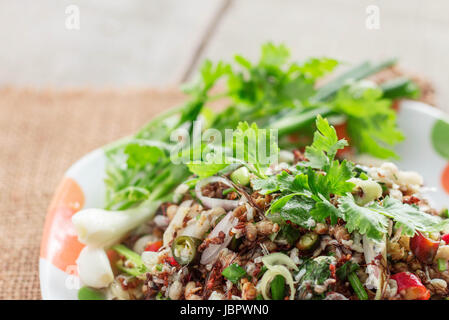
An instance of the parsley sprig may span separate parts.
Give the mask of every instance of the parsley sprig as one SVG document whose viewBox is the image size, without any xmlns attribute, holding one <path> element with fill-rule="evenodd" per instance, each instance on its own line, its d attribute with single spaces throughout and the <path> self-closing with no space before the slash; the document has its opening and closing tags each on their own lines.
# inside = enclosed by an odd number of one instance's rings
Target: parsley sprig
<svg viewBox="0 0 449 320">
<path fill-rule="evenodd" d="M 336 160 L 335 156 L 338 150 L 344 148 L 348 143 L 344 140 L 338 140 L 336 132 L 326 119 L 318 116 L 316 122 L 317 131 L 314 135 L 314 140 L 311 146 L 307 147 L 305 154 L 308 160 L 301 163 L 287 172 L 283 171 L 279 174 L 262 179 L 253 180 L 253 188 L 264 194 L 274 193 L 279 194 L 268 210 L 268 217 L 296 224 L 302 227 L 311 229 L 318 222 L 322 222 L 329 218 L 332 225 L 341 219 L 346 222 L 346 227 L 349 232 L 356 231 L 371 238 L 380 240 L 387 233 L 389 219 L 393 220 L 397 229 L 401 228 L 403 234 L 413 236 L 417 231 L 424 232 L 436 232 L 444 229 L 449 223 L 449 219 L 445 219 L 425 213 L 414 207 L 392 198 L 387 197 L 381 201 L 361 206 L 357 204 L 351 193 L 355 185 L 348 180 L 356 175 L 354 164 L 346 160 L 340 161 Z"/>
</svg>

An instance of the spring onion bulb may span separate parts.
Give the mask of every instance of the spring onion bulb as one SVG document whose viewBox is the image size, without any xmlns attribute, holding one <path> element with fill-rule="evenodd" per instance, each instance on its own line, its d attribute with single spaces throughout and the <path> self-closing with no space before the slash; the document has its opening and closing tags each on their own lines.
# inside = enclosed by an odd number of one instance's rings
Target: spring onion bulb
<svg viewBox="0 0 449 320">
<path fill-rule="evenodd" d="M 79 275 L 82 282 L 86 285 L 90 287 L 97 288 L 102 288 L 106 287 L 114 280 L 114 276 L 110 264 L 109 260 L 105 252 L 102 248 L 92 248 L 88 247 L 83 248 L 77 260 Z"/>
<path fill-rule="evenodd" d="M 145 203 L 139 207 L 122 211 L 111 211 L 93 208 L 85 209 L 78 212 L 72 217 L 72 221 L 77 233 L 79 241 L 89 246 L 99 248 L 105 248 L 113 245 L 117 243 L 129 232 L 143 223 L 154 215 L 161 202 L 157 201 Z"/>
</svg>

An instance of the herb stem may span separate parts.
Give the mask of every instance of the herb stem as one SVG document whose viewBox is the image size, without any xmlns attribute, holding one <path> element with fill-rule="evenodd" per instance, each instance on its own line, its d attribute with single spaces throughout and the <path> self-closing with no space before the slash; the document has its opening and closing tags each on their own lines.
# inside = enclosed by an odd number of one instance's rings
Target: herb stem
<svg viewBox="0 0 449 320">
<path fill-rule="evenodd" d="M 356 294 L 360 300 L 368 300 L 368 296 L 366 291 L 363 287 L 363 285 L 355 272 L 351 272 L 348 276 L 348 279 L 350 283 Z"/>
<path fill-rule="evenodd" d="M 438 270 L 441 272 L 443 272 L 447 270 L 447 261 L 443 259 L 439 259 L 437 260 Z"/>
</svg>

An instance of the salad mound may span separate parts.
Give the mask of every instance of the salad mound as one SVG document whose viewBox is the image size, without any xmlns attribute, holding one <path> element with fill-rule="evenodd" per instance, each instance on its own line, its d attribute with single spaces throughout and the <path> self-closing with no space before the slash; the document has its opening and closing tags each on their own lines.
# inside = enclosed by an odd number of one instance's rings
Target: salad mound
<svg viewBox="0 0 449 320">
<path fill-rule="evenodd" d="M 302 152 L 295 150 L 286 162 L 274 163 L 265 168 L 254 158 L 244 156 L 240 161 L 214 171 L 215 164 L 204 163 L 192 167 L 194 172 L 203 178 L 193 178 L 178 187 L 175 195 L 179 201 L 161 203 L 153 219 L 142 223 L 119 244 L 111 247 L 116 254 L 112 261 L 116 270 L 106 282 L 105 297 L 115 299 L 183 299 L 192 300 L 215 299 L 290 299 L 331 299 L 335 300 L 358 299 L 412 299 L 447 298 L 449 246 L 445 243 L 449 240 L 449 221 L 445 212 L 436 212 L 419 193 L 424 180 L 416 172 L 400 171 L 393 163 L 385 162 L 379 167 L 368 167 L 335 158 L 338 151 L 347 145 L 346 140 L 338 140 L 336 130 L 324 119 L 318 115 L 313 143 Z M 79 213 L 73 218 L 77 230 L 82 230 L 85 215 Z M 142 209 L 126 214 L 138 216 Z M 239 128 L 250 128 L 246 123 L 240 123 Z M 88 212 L 91 218 L 98 212 Z"/>
<path fill-rule="evenodd" d="M 394 65 L 394 59 L 378 64 L 364 63 L 319 86 L 318 81 L 336 68 L 339 62 L 328 58 L 313 58 L 301 63 L 290 61 L 286 47 L 267 44 L 262 47 L 261 59 L 255 64 L 240 56 L 235 57 L 237 66 L 221 62 L 215 65 L 206 60 L 198 80 L 184 88 L 190 97 L 186 104 L 158 116 L 135 135 L 107 146 L 106 204 L 104 209 L 85 209 L 75 214 L 72 219 L 80 241 L 86 245 L 78 259 L 79 276 L 85 286 L 79 290 L 79 299 L 91 299 L 282 300 L 324 299 L 328 300 L 413 299 L 444 299 L 448 298 L 449 222 L 447 210 L 436 211 L 422 195 L 423 179 L 418 173 L 403 171 L 387 160 L 397 157 L 392 147 L 404 138 L 397 126 L 393 103 L 399 99 L 419 97 L 419 87 L 408 78 L 398 78 L 378 84 L 366 79 Z M 223 98 L 229 106 L 214 112 L 208 105 Z M 368 155 L 384 161 L 377 165 L 367 165 L 359 155 Z M 196 144 L 189 142 L 199 132 L 208 137 Z M 216 93 L 215 85 L 221 81 L 226 83 L 224 91 Z"/>
</svg>

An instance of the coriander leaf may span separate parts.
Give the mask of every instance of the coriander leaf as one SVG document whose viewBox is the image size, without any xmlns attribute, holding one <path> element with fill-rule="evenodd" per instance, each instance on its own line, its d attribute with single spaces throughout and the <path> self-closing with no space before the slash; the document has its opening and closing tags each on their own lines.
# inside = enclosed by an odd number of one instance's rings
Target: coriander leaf
<svg viewBox="0 0 449 320">
<path fill-rule="evenodd" d="M 328 58 L 309 58 L 306 62 L 297 68 L 308 78 L 316 80 L 333 71 L 338 65 L 338 61 L 334 59 Z"/>
<path fill-rule="evenodd" d="M 361 234 L 365 234 L 369 237 L 377 240 L 381 240 L 388 230 L 388 219 L 384 216 L 371 209 L 372 208 L 358 206 L 355 202 L 353 196 L 350 194 L 347 195 L 339 199 L 339 208 L 344 216 L 344 220 L 347 222 L 345 226 L 350 233 L 356 230 Z"/>
<path fill-rule="evenodd" d="M 417 231 L 426 232 L 439 232 L 449 225 L 449 220 L 440 218 L 439 216 L 435 216 L 421 211 L 415 207 L 407 204 L 404 204 L 398 200 L 390 197 L 386 197 L 383 202 L 382 206 L 376 203 L 369 206 L 372 210 L 392 219 L 396 222 L 396 227 L 398 228 L 402 227 L 403 234 L 412 237 Z"/>
<path fill-rule="evenodd" d="M 329 199 L 331 194 L 338 195 L 343 195 L 353 190 L 354 184 L 346 180 L 350 179 L 353 175 L 353 164 L 344 160 L 341 164 L 336 160 L 331 163 L 331 164 L 327 173 L 322 173 L 314 171 L 313 169 L 309 167 L 307 172 L 308 180 L 308 184 L 311 191 L 316 195 L 320 194 L 324 196 Z"/>
<path fill-rule="evenodd" d="M 281 225 L 281 227 L 276 239 L 285 239 L 290 245 L 294 245 L 297 241 L 299 238 L 301 234 L 299 230 L 295 228 L 288 224 L 283 224 L 285 225 Z"/>
<path fill-rule="evenodd" d="M 263 168 L 267 167 L 278 159 L 279 149 L 277 145 L 276 137 L 272 135 L 272 132 L 265 129 L 259 129 L 254 122 L 251 126 L 246 122 L 240 122 L 233 135 L 233 152 L 234 158 L 245 162 L 248 164 L 253 166 L 256 174 L 260 177 L 264 177 Z"/>
<path fill-rule="evenodd" d="M 310 215 L 309 213 L 312 209 L 314 207 L 315 201 L 308 197 L 300 194 L 291 194 L 280 198 L 272 204 L 270 208 L 270 212 L 274 213 L 278 213 L 284 221 L 289 221 L 305 228 L 310 229 L 315 225 L 315 221 Z"/>
<path fill-rule="evenodd" d="M 187 166 L 191 172 L 197 175 L 201 178 L 205 178 L 216 174 L 222 170 L 229 166 L 229 163 L 224 155 L 216 150 L 212 148 L 213 149 L 203 149 L 201 153 L 206 159 L 194 161 L 187 163 Z"/>
<path fill-rule="evenodd" d="M 286 46 L 282 44 L 277 46 L 272 43 L 267 43 L 262 46 L 262 51 L 261 58 L 259 64 L 269 66 L 281 66 L 285 64 L 288 60 L 290 56 L 290 51 Z"/>
<path fill-rule="evenodd" d="M 165 155 L 164 151 L 159 147 L 154 145 L 134 144 L 128 144 L 123 152 L 128 155 L 127 164 L 129 168 L 142 168 L 150 164 L 154 164 L 159 161 L 159 159 Z"/>
<path fill-rule="evenodd" d="M 228 164 L 210 163 L 208 164 L 203 162 L 201 163 L 188 163 L 187 166 L 192 173 L 197 175 L 201 178 L 205 178 L 216 174 L 220 171 L 228 166 Z"/>
<path fill-rule="evenodd" d="M 246 271 L 239 265 L 235 263 L 233 263 L 227 267 L 222 271 L 222 275 L 227 279 L 231 281 L 232 283 L 237 284 L 240 279 L 246 275 Z"/>
<path fill-rule="evenodd" d="M 335 206 L 322 196 L 320 194 L 321 201 L 317 202 L 316 203 L 315 207 L 310 211 L 310 214 L 315 220 L 319 222 L 323 222 L 326 218 L 330 217 L 331 223 L 333 225 L 337 224 L 338 218 L 344 218 L 342 213 Z"/>
<path fill-rule="evenodd" d="M 305 175 L 299 174 L 295 176 L 287 173 L 286 171 L 282 171 L 282 172 L 276 175 L 271 175 L 264 179 L 255 179 L 252 181 L 254 190 L 259 190 L 260 193 L 264 194 L 268 194 L 279 191 L 284 192 L 284 191 L 295 192 L 305 192 L 308 188 L 307 176 Z"/>
<path fill-rule="evenodd" d="M 338 160 L 334 160 L 331 165 L 325 177 L 326 182 L 331 193 L 337 195 L 343 195 L 347 193 L 347 192 L 351 192 L 355 185 L 353 183 L 346 181 L 354 176 L 353 169 L 354 165 L 346 160 L 341 161 L 341 165 Z"/>
<path fill-rule="evenodd" d="M 328 167 L 333 160 L 338 150 L 343 148 L 348 145 L 346 139 L 339 140 L 334 127 L 329 125 L 327 119 L 323 119 L 320 114 L 317 116 L 316 125 L 318 130 L 314 134 L 314 139 L 312 145 L 306 147 L 305 155 L 309 162 L 309 166 L 316 169 L 324 169 Z"/>
<path fill-rule="evenodd" d="M 302 285 L 305 283 L 309 283 L 312 285 L 322 285 L 326 280 L 330 278 L 331 275 L 329 266 L 333 262 L 333 258 L 328 256 L 322 256 L 312 260 L 312 259 L 305 260 L 302 265 L 299 273 L 304 275 L 299 279 L 300 286 L 299 284 L 300 291 L 300 295 L 304 289 L 307 287 Z"/>
<path fill-rule="evenodd" d="M 279 185 L 277 179 L 277 175 L 271 175 L 264 179 L 254 179 L 251 181 L 253 189 L 259 191 L 259 193 L 264 194 L 268 194 L 279 191 Z"/>
<path fill-rule="evenodd" d="M 339 199 L 340 204 L 339 208 L 343 213 L 347 222 L 346 227 L 350 233 L 356 229 L 362 234 L 366 234 L 368 237 L 380 240 L 383 234 L 387 233 L 388 217 L 396 223 L 396 227 L 402 227 L 404 235 L 413 236 L 417 231 L 426 232 L 437 232 L 442 230 L 449 225 L 449 220 L 445 219 L 422 212 L 418 209 L 407 204 L 403 204 L 401 201 L 388 197 L 385 198 L 382 205 L 375 203 L 365 207 L 358 206 L 354 201 L 353 196 L 349 194 Z"/>
<path fill-rule="evenodd" d="M 404 138 L 396 123 L 396 114 L 391 108 L 391 100 L 383 98 L 383 94 L 382 90 L 372 83 L 365 81 L 360 81 L 347 84 L 339 90 L 335 99 L 331 102 L 331 106 L 334 111 L 341 112 L 347 116 L 347 130 L 351 137 L 352 144 L 362 153 L 368 153 L 379 158 L 387 158 L 396 157 L 395 153 L 390 148 L 404 139 Z"/>
</svg>

